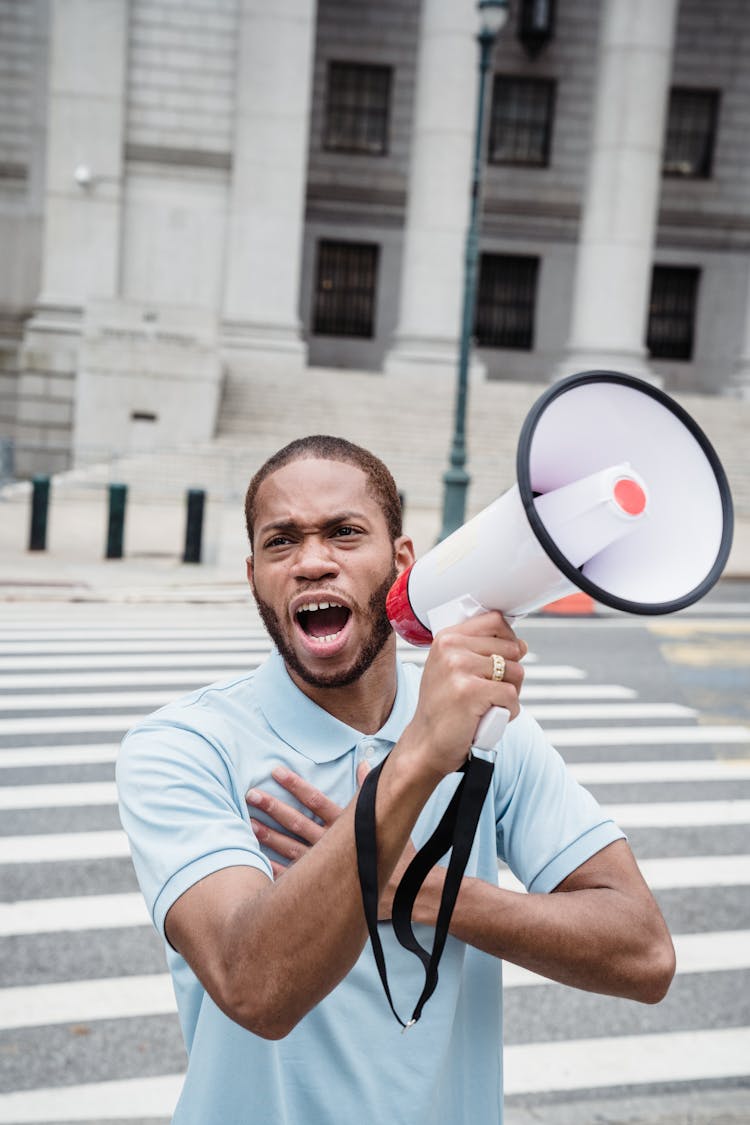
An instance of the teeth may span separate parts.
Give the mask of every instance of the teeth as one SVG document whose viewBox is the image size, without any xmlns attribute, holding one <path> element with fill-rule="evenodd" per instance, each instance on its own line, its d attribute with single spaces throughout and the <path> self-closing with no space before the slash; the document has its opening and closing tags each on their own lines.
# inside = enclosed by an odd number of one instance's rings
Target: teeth
<svg viewBox="0 0 750 1125">
<path fill-rule="evenodd" d="M 304 612 L 315 612 L 319 610 L 324 610 L 330 608 L 337 608 L 341 607 L 341 603 L 331 602 L 325 602 L 315 603 L 311 602 L 300 606 L 296 612 L 298 614 Z"/>
</svg>

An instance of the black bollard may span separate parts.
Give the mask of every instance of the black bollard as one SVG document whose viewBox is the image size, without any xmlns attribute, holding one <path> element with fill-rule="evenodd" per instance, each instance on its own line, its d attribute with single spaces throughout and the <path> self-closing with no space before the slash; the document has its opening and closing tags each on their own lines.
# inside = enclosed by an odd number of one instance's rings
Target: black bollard
<svg viewBox="0 0 750 1125">
<path fill-rule="evenodd" d="M 205 500 L 205 491 L 200 489 L 190 489 L 187 493 L 187 512 L 185 542 L 185 547 L 182 561 L 186 563 L 201 563 L 202 534 Z"/>
<path fill-rule="evenodd" d="M 106 559 L 122 558 L 123 554 L 124 524 L 127 493 L 127 485 L 114 483 L 109 485 L 109 510 L 106 555 Z"/>
<path fill-rule="evenodd" d="M 44 551 L 46 546 L 50 485 L 50 477 L 41 475 L 34 477 L 32 483 L 33 487 L 29 547 L 29 551 Z"/>
</svg>

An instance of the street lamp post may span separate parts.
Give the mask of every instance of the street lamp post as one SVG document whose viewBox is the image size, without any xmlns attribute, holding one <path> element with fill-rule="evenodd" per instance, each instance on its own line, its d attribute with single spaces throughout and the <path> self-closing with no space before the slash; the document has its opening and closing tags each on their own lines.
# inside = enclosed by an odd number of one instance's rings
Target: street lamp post
<svg viewBox="0 0 750 1125">
<path fill-rule="evenodd" d="M 482 21 L 478 37 L 479 49 L 479 77 L 475 128 L 470 217 L 465 246 L 463 305 L 458 365 L 454 425 L 449 467 L 443 475 L 444 491 L 442 525 L 439 540 L 444 539 L 464 522 L 467 490 L 471 479 L 465 467 L 466 459 L 465 425 L 468 390 L 468 368 L 476 298 L 479 220 L 481 203 L 481 185 L 486 81 L 495 40 L 507 18 L 508 0 L 480 0 L 478 7 Z"/>
</svg>

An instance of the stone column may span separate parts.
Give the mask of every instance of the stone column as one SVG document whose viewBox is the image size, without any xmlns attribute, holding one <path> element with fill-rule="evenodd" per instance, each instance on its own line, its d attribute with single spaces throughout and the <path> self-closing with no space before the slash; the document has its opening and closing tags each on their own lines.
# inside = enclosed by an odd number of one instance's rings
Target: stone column
<svg viewBox="0 0 750 1125">
<path fill-rule="evenodd" d="M 91 298 L 112 298 L 118 293 L 119 273 L 128 18 L 128 0 L 52 0 L 47 7 L 50 20 L 43 229 L 40 270 L 41 284 L 34 312 L 25 329 L 20 361 L 16 438 L 19 445 L 18 472 L 63 468 L 68 464 L 82 311 Z"/>
<path fill-rule="evenodd" d="M 727 396 L 741 399 L 745 401 L 750 401 L 750 273 L 748 279 L 748 289 L 745 313 L 744 338 L 741 352 L 738 358 L 735 369 L 721 393 Z"/>
<path fill-rule="evenodd" d="M 50 63 L 46 163 L 46 191 L 41 292 L 37 304 L 70 308 L 83 306 L 89 297 L 114 297 L 118 287 L 127 43 L 128 0 L 53 0 L 51 7 Z"/>
<path fill-rule="evenodd" d="M 314 0 L 241 0 L 238 61 L 236 118 L 226 261 L 226 285 L 223 307 L 222 352 L 232 371 L 241 373 L 273 367 L 299 369 L 305 362 L 306 350 L 301 337 L 299 301 L 316 6 Z"/>
<path fill-rule="evenodd" d="M 416 88 L 402 263 L 398 327 L 384 365 L 387 373 L 402 374 L 428 370 L 443 377 L 452 377 L 456 370 L 462 301 L 464 248 L 469 215 L 478 72 L 478 15 L 475 0 L 423 0 L 416 77 Z"/>
<path fill-rule="evenodd" d="M 662 152 L 678 0 L 604 0 L 602 11 L 597 80 L 594 92 L 594 124 L 586 184 L 572 310 L 570 338 L 566 357 L 557 372 L 557 376 L 594 368 L 611 368 L 656 381 L 648 366 L 644 342 L 661 180 Z"/>
</svg>

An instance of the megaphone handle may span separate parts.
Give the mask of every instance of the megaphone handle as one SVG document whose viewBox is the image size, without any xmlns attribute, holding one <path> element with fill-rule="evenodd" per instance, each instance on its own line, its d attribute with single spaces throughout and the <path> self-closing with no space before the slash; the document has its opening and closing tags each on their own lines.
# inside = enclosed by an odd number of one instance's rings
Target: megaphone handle
<svg viewBox="0 0 750 1125">
<path fill-rule="evenodd" d="M 472 743 L 472 747 L 486 751 L 494 751 L 498 742 L 502 737 L 510 718 L 510 713 L 506 708 L 492 707 L 483 717 L 479 724 Z"/>
<path fill-rule="evenodd" d="M 434 607 L 428 614 L 429 625 L 433 636 L 442 629 L 458 624 L 480 614 L 488 612 L 486 608 L 469 594 Z M 488 751 L 494 751 L 505 730 L 510 717 L 509 711 L 505 708 L 493 707 L 484 715 L 479 724 L 472 743 L 472 748 Z"/>
</svg>

